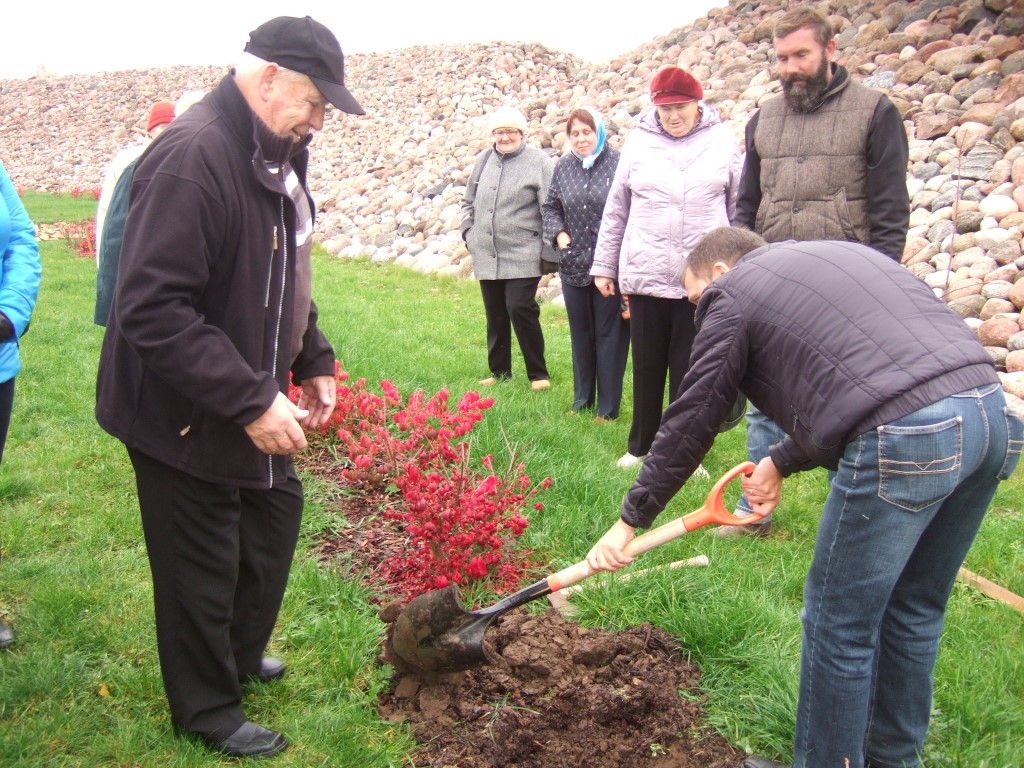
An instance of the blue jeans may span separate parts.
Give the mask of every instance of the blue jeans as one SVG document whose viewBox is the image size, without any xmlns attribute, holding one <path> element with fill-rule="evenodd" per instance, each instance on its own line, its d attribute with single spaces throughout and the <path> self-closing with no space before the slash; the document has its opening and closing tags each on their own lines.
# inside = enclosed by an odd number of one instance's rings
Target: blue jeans
<svg viewBox="0 0 1024 768">
<path fill-rule="evenodd" d="M 800 768 L 836 767 L 863 768 L 867 759 L 875 768 L 912 768 L 919 765 L 931 709 L 933 673 L 946 606 L 954 582 L 999 483 L 1013 472 L 1020 457 L 1024 425 L 1006 406 L 1001 388 L 997 384 L 952 396 L 864 434 L 848 444 L 824 507 L 804 594 L 803 637 L 794 765 Z"/>
<path fill-rule="evenodd" d="M 749 460 L 756 464 L 762 459 L 769 455 L 769 449 L 774 445 L 783 441 L 786 437 L 784 431 L 750 402 L 746 417 L 747 429 L 746 436 L 748 455 Z M 740 517 L 748 516 L 753 513 L 750 505 L 745 495 L 741 495 L 738 501 L 735 512 Z M 769 522 L 773 516 L 768 515 L 760 522 Z"/>
</svg>

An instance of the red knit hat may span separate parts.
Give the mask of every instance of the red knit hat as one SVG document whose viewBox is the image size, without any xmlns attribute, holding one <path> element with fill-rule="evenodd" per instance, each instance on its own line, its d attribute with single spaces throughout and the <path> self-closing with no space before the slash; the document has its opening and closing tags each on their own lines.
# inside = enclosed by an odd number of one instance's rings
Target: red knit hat
<svg viewBox="0 0 1024 768">
<path fill-rule="evenodd" d="M 670 66 L 659 71 L 651 81 L 650 86 L 652 101 L 655 105 L 661 105 L 681 103 L 703 99 L 703 91 L 701 85 L 692 75 L 678 67 Z"/>
<path fill-rule="evenodd" d="M 151 131 L 155 127 L 172 122 L 175 115 L 175 107 L 173 103 L 163 101 L 155 103 L 152 108 L 149 117 L 147 125 L 147 131 Z"/>
</svg>

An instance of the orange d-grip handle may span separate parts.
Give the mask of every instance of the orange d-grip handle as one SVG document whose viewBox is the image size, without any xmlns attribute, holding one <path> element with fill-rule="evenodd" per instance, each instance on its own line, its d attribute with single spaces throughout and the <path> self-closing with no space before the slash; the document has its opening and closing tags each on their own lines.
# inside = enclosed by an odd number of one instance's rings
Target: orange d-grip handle
<svg viewBox="0 0 1024 768">
<path fill-rule="evenodd" d="M 740 525 L 748 524 L 761 519 L 764 514 L 755 514 L 748 517 L 737 517 L 726 509 L 723 496 L 725 487 L 735 478 L 744 474 L 748 475 L 757 467 L 753 462 L 747 461 L 736 466 L 724 474 L 714 485 L 701 508 L 684 516 L 649 531 L 633 539 L 625 548 L 625 553 L 633 557 L 648 551 L 707 524 Z"/>
<path fill-rule="evenodd" d="M 726 509 L 724 502 L 724 489 L 732 480 L 741 475 L 750 475 L 756 467 L 755 462 L 747 461 L 736 466 L 723 475 L 714 485 L 701 508 L 684 516 L 682 520 L 688 532 L 709 524 L 728 525 L 747 525 L 758 521 L 765 517 L 764 513 L 755 513 L 749 516 L 739 517 Z"/>
</svg>

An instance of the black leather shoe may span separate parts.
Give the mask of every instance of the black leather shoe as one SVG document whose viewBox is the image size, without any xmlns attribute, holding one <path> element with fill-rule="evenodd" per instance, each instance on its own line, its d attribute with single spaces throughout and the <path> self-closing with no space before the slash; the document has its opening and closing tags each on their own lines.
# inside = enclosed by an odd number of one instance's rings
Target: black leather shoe
<svg viewBox="0 0 1024 768">
<path fill-rule="evenodd" d="M 742 768 L 792 768 L 792 766 L 756 756 L 749 756 L 742 764 Z"/>
<path fill-rule="evenodd" d="M 250 721 L 246 722 L 227 738 L 219 739 L 215 737 L 200 735 L 201 739 L 214 750 L 231 757 L 270 757 L 283 751 L 288 745 L 287 739 L 280 733 L 272 731 Z"/>
<path fill-rule="evenodd" d="M 14 636 L 8 625 L 0 618 L 0 649 L 6 648 L 14 643 Z"/>
<path fill-rule="evenodd" d="M 278 680 L 284 677 L 287 669 L 286 665 L 283 660 L 273 656 L 267 656 L 262 658 L 260 668 L 257 672 L 247 676 L 241 681 L 245 684 L 254 683 L 264 683 Z"/>
</svg>

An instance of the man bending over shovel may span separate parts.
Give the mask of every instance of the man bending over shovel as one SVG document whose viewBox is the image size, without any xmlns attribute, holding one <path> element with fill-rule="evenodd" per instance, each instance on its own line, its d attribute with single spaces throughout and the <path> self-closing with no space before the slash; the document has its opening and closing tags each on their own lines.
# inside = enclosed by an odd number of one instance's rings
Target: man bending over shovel
<svg viewBox="0 0 1024 768">
<path fill-rule="evenodd" d="M 683 285 L 696 310 L 697 333 L 688 372 L 677 397 L 666 410 L 648 459 L 622 504 L 621 517 L 587 555 L 591 568 L 615 571 L 631 562 L 623 547 L 652 522 L 701 463 L 739 389 L 787 433 L 741 484 L 755 512 L 770 513 L 779 502 L 783 477 L 822 465 L 836 473 L 825 503 L 804 594 L 801 670 L 794 753 L 796 768 L 911 768 L 919 765 L 931 708 L 932 678 L 948 595 L 999 483 L 1014 471 L 1020 456 L 1024 426 L 1006 404 L 993 364 L 973 332 L 918 279 L 900 265 L 865 245 L 834 241 L 766 243 L 748 230 L 726 227 L 711 231 L 689 255 Z M 770 768 L 781 764 L 751 756 L 743 768 Z"/>
</svg>

